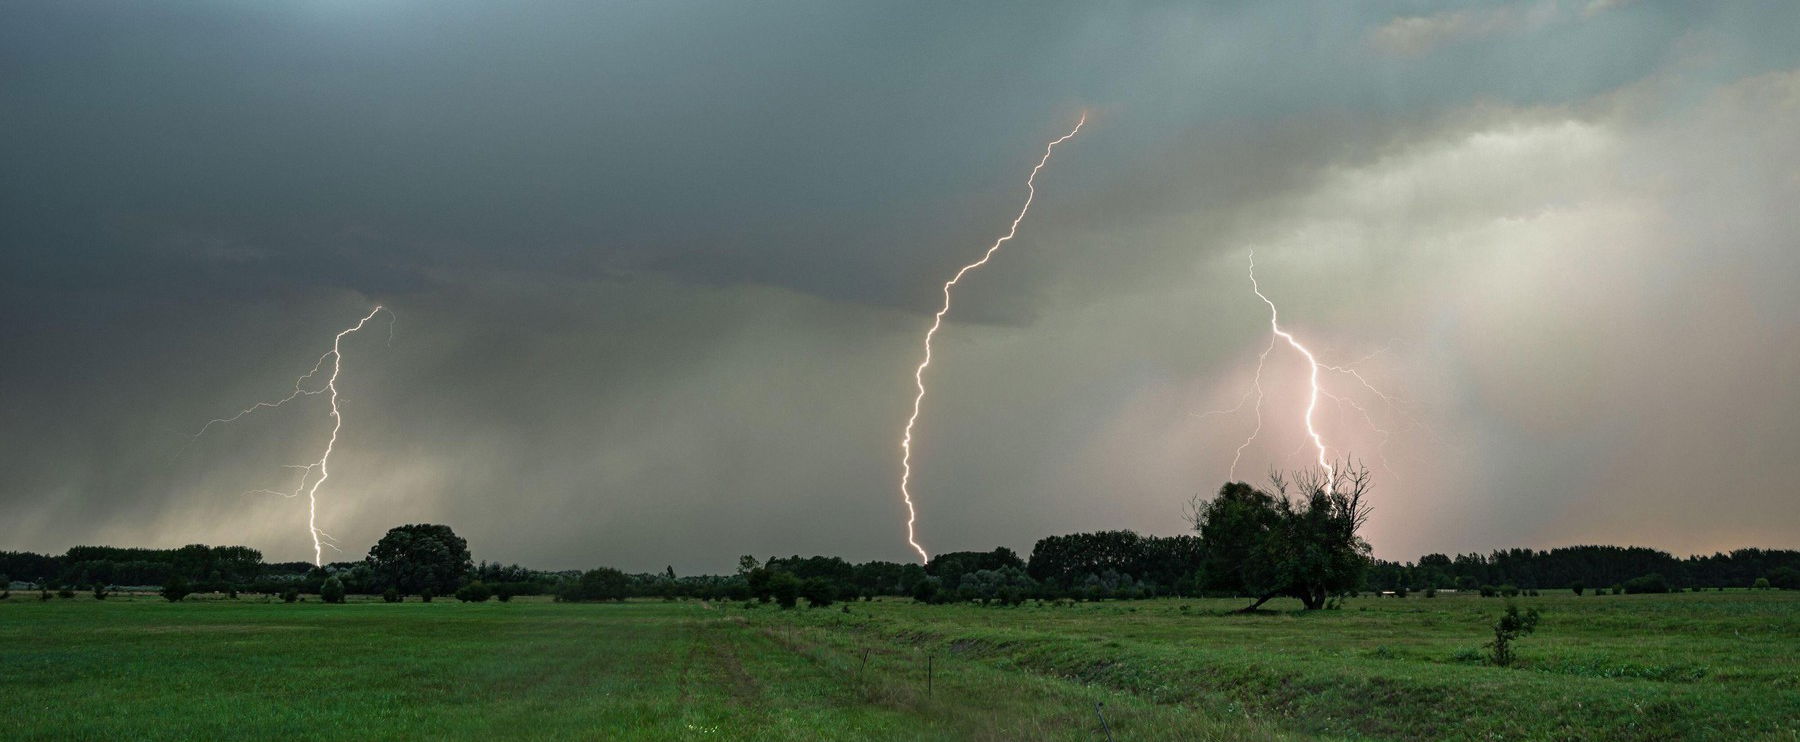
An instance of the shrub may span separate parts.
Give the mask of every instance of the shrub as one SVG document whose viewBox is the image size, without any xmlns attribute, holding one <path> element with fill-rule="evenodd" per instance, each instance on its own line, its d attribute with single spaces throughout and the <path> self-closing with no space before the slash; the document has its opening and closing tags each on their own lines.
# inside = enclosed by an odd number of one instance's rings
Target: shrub
<svg viewBox="0 0 1800 742">
<path fill-rule="evenodd" d="M 109 592 L 104 584 L 98 583 L 94 584 L 92 589 L 95 600 L 103 600 L 107 598 L 110 593 Z"/>
<path fill-rule="evenodd" d="M 319 593 L 322 600 L 327 603 L 340 604 L 345 602 L 345 587 L 337 576 L 331 576 L 321 586 Z"/>
<path fill-rule="evenodd" d="M 1570 586 L 1571 591 L 1576 595 L 1579 596 L 1583 594 L 1586 586 L 1580 581 L 1575 581 Z"/>
<path fill-rule="evenodd" d="M 397 603 L 402 602 L 403 598 L 395 587 L 388 587 L 382 594 L 383 601 L 387 603 Z"/>
<path fill-rule="evenodd" d="M 775 571 L 770 574 L 768 585 L 771 594 L 776 602 L 784 609 L 790 609 L 796 607 L 799 594 L 800 584 L 799 580 L 789 573 L 784 571 Z"/>
<path fill-rule="evenodd" d="M 432 601 L 434 594 L 431 588 L 425 588 L 420 591 L 421 602 L 428 603 Z"/>
<path fill-rule="evenodd" d="M 1495 639 L 1487 645 L 1492 649 L 1491 661 L 1494 665 L 1502 667 L 1510 666 L 1516 658 L 1512 645 L 1518 639 L 1533 633 L 1539 620 L 1539 613 L 1534 607 L 1521 614 L 1516 604 L 1509 602 L 1505 612 L 1493 627 Z"/>
<path fill-rule="evenodd" d="M 229 599 L 236 600 L 239 598 L 238 592 L 235 588 L 231 588 L 228 593 Z"/>
<path fill-rule="evenodd" d="M 1641 594 L 1664 593 L 1670 592 L 1670 587 L 1666 579 L 1657 572 L 1628 580 L 1623 584 L 1625 594 Z"/>
<path fill-rule="evenodd" d="M 1496 589 L 1500 595 L 1509 598 L 1516 597 L 1520 594 L 1520 590 L 1517 586 L 1510 584 L 1503 584 Z"/>
<path fill-rule="evenodd" d="M 1498 593 L 1497 588 L 1491 585 L 1484 584 L 1479 586 L 1478 590 L 1481 597 L 1495 597 Z"/>
<path fill-rule="evenodd" d="M 491 597 L 492 591 L 482 582 L 478 580 L 464 585 L 456 591 L 455 596 L 460 602 L 485 602 Z"/>
<path fill-rule="evenodd" d="M 187 581 L 178 574 L 169 578 L 161 592 L 162 596 L 170 602 L 179 602 L 191 592 Z"/>
<path fill-rule="evenodd" d="M 1408 589 L 1403 585 L 1398 586 L 1397 585 L 1393 591 L 1395 598 L 1405 598 L 1408 593 Z"/>
<path fill-rule="evenodd" d="M 816 608 L 830 606 L 835 600 L 837 591 L 830 581 L 817 577 L 807 579 L 800 584 L 799 595 L 807 600 L 811 607 Z"/>
<path fill-rule="evenodd" d="M 67 587 L 59 589 L 57 593 L 58 597 L 65 599 L 73 599 L 75 596 L 75 591 Z"/>
<path fill-rule="evenodd" d="M 1437 589 L 1434 587 L 1428 587 L 1424 592 L 1424 598 L 1435 598 L 1437 595 Z"/>
<path fill-rule="evenodd" d="M 1764 577 L 1761 577 L 1756 579 L 1752 586 L 1752 589 L 1761 590 L 1767 590 L 1771 588 L 1771 584 L 1768 578 Z"/>
<path fill-rule="evenodd" d="M 1623 591 L 1623 587 L 1619 584 L 1614 584 L 1611 589 L 1611 595 L 1620 595 Z"/>
<path fill-rule="evenodd" d="M 299 598 L 300 595 L 298 587 L 289 587 L 282 591 L 281 596 L 284 603 L 295 603 Z"/>
<path fill-rule="evenodd" d="M 934 577 L 929 577 L 915 584 L 912 591 L 912 596 L 915 601 L 923 603 L 935 603 L 940 587 L 940 581 Z"/>
</svg>

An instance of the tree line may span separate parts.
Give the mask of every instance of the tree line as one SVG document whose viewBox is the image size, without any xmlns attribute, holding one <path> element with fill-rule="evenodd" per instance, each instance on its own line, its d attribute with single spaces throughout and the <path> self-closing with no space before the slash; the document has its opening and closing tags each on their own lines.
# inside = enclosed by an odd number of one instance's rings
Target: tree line
<svg viewBox="0 0 1800 742">
<path fill-rule="evenodd" d="M 1576 587 L 1597 588 L 1626 585 L 1635 579 L 1656 575 L 1669 589 L 1753 586 L 1758 579 L 1768 579 L 1775 588 L 1800 589 L 1800 551 L 1747 548 L 1724 553 L 1678 558 L 1669 553 L 1651 548 L 1583 545 L 1540 550 L 1526 549 L 1497 550 L 1487 555 L 1474 553 L 1454 555 L 1429 554 L 1412 563 L 1376 561 L 1369 571 L 1368 588 L 1385 591 L 1443 589 L 1478 590 L 1483 586 L 1511 585 L 1523 589 L 1568 589 Z"/>
<path fill-rule="evenodd" d="M 467 542 L 444 524 L 409 524 L 388 530 L 362 560 L 317 566 L 302 562 L 264 563 L 260 552 L 247 547 L 194 545 L 165 550 L 78 546 L 59 556 L 0 551 L 0 586 L 17 579 L 45 589 L 92 588 L 97 596 L 114 586 L 172 586 L 168 596 L 195 591 L 279 593 L 289 600 L 308 593 L 334 603 L 347 594 L 381 595 L 390 600 L 452 596 L 471 601 L 548 594 L 562 601 L 606 601 L 648 597 L 771 602 L 790 607 L 895 595 L 929 603 L 1015 604 L 1028 599 L 1108 600 L 1174 596 L 1243 597 L 1255 608 L 1276 597 L 1293 597 L 1309 610 L 1327 607 L 1333 599 L 1363 591 L 1522 590 L 1616 586 L 1651 592 L 1694 586 L 1768 586 L 1800 590 L 1800 551 L 1751 549 L 1678 559 L 1665 552 L 1639 547 L 1579 546 L 1538 551 L 1519 549 L 1451 556 L 1433 553 L 1408 564 L 1375 560 L 1358 532 L 1367 516 L 1368 472 L 1344 466 L 1335 477 L 1319 470 L 1272 476 L 1267 487 L 1228 482 L 1211 498 L 1195 498 L 1188 509 L 1189 534 L 1158 538 L 1120 529 L 1040 538 L 1026 558 L 1008 548 L 940 553 L 923 565 L 882 561 L 852 563 L 836 556 L 742 557 L 733 574 L 677 576 L 673 569 L 632 575 L 608 566 L 589 570 L 545 571 L 473 560 Z"/>
</svg>

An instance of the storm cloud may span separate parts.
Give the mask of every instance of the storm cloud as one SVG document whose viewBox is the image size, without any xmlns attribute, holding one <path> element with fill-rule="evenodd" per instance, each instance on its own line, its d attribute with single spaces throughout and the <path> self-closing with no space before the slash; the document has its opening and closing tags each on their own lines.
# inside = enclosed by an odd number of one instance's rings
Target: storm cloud
<svg viewBox="0 0 1800 742">
<path fill-rule="evenodd" d="M 319 519 L 354 558 L 391 525 L 448 522 L 484 557 L 548 567 L 727 570 L 737 554 L 815 553 L 906 560 L 896 438 L 911 402 L 911 372 L 942 281 L 1004 231 L 1042 146 L 1088 110 L 1089 126 L 1056 154 L 1018 238 L 964 285 L 939 344 L 915 455 L 921 541 L 932 550 L 1030 546 L 1040 535 L 1107 528 L 1177 533 L 1187 498 L 1217 489 L 1255 419 L 1239 404 L 1267 338 L 1267 314 L 1244 275 L 1249 251 L 1287 326 L 1330 361 L 1357 365 L 1391 402 L 1336 374 L 1320 421 L 1335 451 L 1365 459 L 1378 478 L 1368 537 L 1381 557 L 1583 542 L 1636 543 L 1684 552 L 1748 546 L 1794 547 L 1800 443 L 1800 215 L 1800 10 L 1785 5 L 1640 2 L 1163 5 L 715 3 L 8 4 L 0 13 L 0 483 L 4 548 L 59 551 L 71 544 L 246 543 L 279 560 L 310 557 L 302 502 L 244 492 L 287 482 L 330 425 L 316 403 L 256 415 L 187 444 L 202 422 L 285 392 L 339 331 L 380 302 L 398 319 L 345 341 L 343 436 Z M 1265 376 L 1264 434 L 1246 451 L 1240 478 L 1302 463 L 1300 366 L 1276 349 Z"/>
</svg>

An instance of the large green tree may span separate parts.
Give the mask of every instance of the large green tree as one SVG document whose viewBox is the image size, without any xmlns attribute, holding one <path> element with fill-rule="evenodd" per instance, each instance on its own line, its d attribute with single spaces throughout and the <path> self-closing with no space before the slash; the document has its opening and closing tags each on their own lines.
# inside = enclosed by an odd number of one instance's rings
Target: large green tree
<svg viewBox="0 0 1800 742">
<path fill-rule="evenodd" d="M 1371 562 L 1370 546 L 1356 534 L 1369 512 L 1363 500 L 1371 480 L 1366 469 L 1340 466 L 1334 477 L 1319 471 L 1302 471 L 1290 479 L 1279 474 L 1271 476 L 1272 493 L 1241 483 L 1229 483 L 1211 500 L 1196 500 L 1190 517 L 1204 548 L 1201 580 L 1208 589 L 1236 591 L 1255 600 L 1246 610 L 1253 610 L 1274 597 L 1287 596 L 1299 599 L 1307 610 L 1322 608 L 1329 598 L 1359 589 Z"/>
<path fill-rule="evenodd" d="M 393 528 L 369 551 L 367 562 L 380 587 L 392 586 L 404 593 L 419 593 L 428 589 L 439 595 L 453 594 L 473 569 L 473 561 L 466 541 L 455 534 L 449 526 L 433 524 L 410 524 Z"/>
</svg>

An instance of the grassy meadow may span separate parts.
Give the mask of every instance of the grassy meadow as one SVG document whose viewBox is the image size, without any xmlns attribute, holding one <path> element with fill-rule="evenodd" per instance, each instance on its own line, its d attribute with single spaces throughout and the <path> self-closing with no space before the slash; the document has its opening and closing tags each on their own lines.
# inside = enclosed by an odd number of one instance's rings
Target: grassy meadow
<svg viewBox="0 0 1800 742">
<path fill-rule="evenodd" d="M 484 739 L 488 738 L 816 740 L 905 739 L 1118 739 L 1800 739 L 1800 593 L 1734 591 L 1649 596 L 1548 596 L 1517 599 L 1544 612 L 1537 633 L 1518 644 L 1519 665 L 1500 669 L 1479 659 L 1504 600 L 1461 596 L 1354 599 L 1340 610 L 1305 613 L 1275 602 L 1263 615 L 1230 615 L 1243 601 L 1173 600 L 1017 607 L 927 606 L 894 600 L 795 610 L 690 601 L 611 604 L 357 602 L 335 605 L 196 597 L 175 605 L 150 596 L 38 600 L 34 592 L 0 601 L 0 737 L 11 739 Z"/>
</svg>

